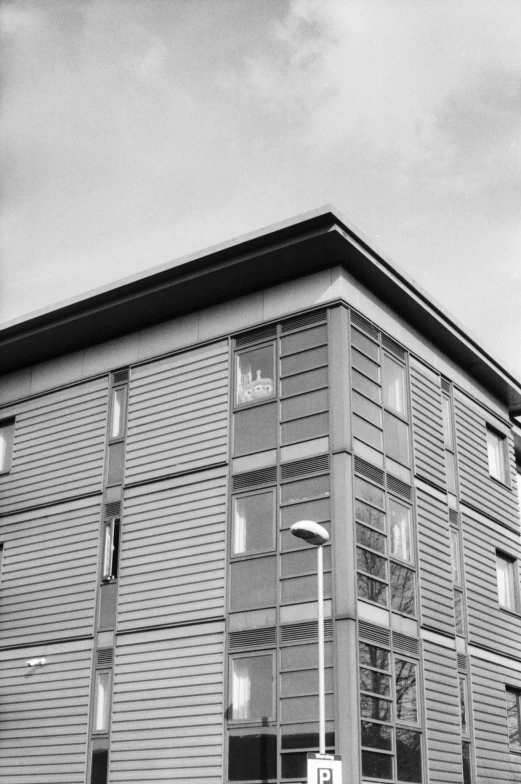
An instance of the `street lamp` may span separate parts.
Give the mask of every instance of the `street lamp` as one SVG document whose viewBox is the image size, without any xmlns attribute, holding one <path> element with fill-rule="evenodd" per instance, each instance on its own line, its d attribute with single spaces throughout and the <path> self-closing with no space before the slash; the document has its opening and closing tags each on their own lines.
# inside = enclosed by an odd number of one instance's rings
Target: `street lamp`
<svg viewBox="0 0 521 784">
<path fill-rule="evenodd" d="M 293 535 L 304 540 L 309 544 L 317 546 L 318 597 L 318 632 L 319 662 L 319 754 L 325 754 L 325 689 L 324 666 L 324 621 L 323 598 L 323 546 L 329 539 L 329 535 L 326 529 L 314 521 L 304 520 L 292 524 L 290 530 Z"/>
</svg>

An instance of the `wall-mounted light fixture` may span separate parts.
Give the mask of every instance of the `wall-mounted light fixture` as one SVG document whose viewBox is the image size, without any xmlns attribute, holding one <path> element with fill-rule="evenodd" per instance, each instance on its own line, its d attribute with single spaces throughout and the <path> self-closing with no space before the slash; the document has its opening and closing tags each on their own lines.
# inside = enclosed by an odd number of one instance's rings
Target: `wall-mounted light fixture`
<svg viewBox="0 0 521 784">
<path fill-rule="evenodd" d="M 42 657 L 43 658 L 34 658 L 27 661 L 27 665 L 30 667 L 46 665 L 46 659 Z"/>
</svg>

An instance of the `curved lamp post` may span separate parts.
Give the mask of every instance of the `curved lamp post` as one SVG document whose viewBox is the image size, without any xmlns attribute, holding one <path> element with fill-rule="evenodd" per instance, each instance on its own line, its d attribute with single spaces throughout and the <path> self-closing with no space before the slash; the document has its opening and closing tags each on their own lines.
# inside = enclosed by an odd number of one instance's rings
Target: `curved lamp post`
<svg viewBox="0 0 521 784">
<path fill-rule="evenodd" d="M 309 544 L 317 546 L 318 599 L 318 631 L 319 661 L 319 754 L 325 754 L 325 690 L 324 667 L 324 620 L 323 597 L 323 546 L 329 539 L 329 535 L 326 529 L 314 521 L 304 520 L 292 524 L 290 530 L 293 535 L 304 540 Z"/>
</svg>

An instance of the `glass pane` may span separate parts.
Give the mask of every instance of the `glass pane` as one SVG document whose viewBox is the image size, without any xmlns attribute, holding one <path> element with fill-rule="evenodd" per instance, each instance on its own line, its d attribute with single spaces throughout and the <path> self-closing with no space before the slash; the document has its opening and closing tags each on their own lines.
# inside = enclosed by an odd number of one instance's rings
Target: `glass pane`
<svg viewBox="0 0 521 784">
<path fill-rule="evenodd" d="M 374 576 L 386 580 L 387 578 L 387 560 L 368 550 L 358 547 L 357 550 L 357 568 Z"/>
<path fill-rule="evenodd" d="M 108 766 L 108 749 L 94 749 L 92 753 L 92 760 L 90 784 L 106 784 L 107 780 Z"/>
<path fill-rule="evenodd" d="M 359 598 L 366 599 L 373 602 L 387 606 L 388 601 L 387 596 L 387 585 L 360 574 L 357 576 L 358 594 Z"/>
<path fill-rule="evenodd" d="M 311 501 L 286 507 L 281 510 L 281 527 L 291 526 L 294 522 L 305 519 L 312 520 L 316 522 L 322 522 L 330 519 L 330 514 L 329 499 L 319 499 L 321 500 Z"/>
<path fill-rule="evenodd" d="M 368 751 L 362 751 L 362 775 L 365 776 L 387 780 L 393 779 L 392 768 L 393 757 L 390 755 L 386 755 Z"/>
<path fill-rule="evenodd" d="M 311 572 L 316 573 L 317 569 L 317 559 L 316 548 L 308 546 L 304 549 L 293 552 L 287 552 L 281 555 L 281 578 L 299 575 Z M 323 551 L 323 563 L 326 570 L 331 569 L 331 547 L 325 547 Z M 300 547 L 304 543 L 300 540 Z M 299 542 L 298 538 L 294 538 Z"/>
<path fill-rule="evenodd" d="M 357 519 L 381 530 L 385 530 L 385 513 L 377 510 L 359 501 L 355 501 L 355 514 Z M 376 501 L 380 504 L 380 499 L 383 504 L 383 492 L 374 488 L 377 492 L 372 495 L 378 494 Z M 358 486 L 355 485 L 357 493 L 359 491 Z M 372 488 L 374 486 L 368 486 Z"/>
<path fill-rule="evenodd" d="M 360 498 L 369 502 L 370 503 L 383 509 L 385 505 L 384 500 L 384 492 L 379 488 L 355 476 L 355 494 Z"/>
<path fill-rule="evenodd" d="M 14 431 L 14 420 L 0 425 L 0 472 L 6 472 L 10 470 L 11 464 L 11 455 L 13 443 Z"/>
<path fill-rule="evenodd" d="M 417 666 L 412 662 L 395 658 L 395 676 L 396 698 L 396 708 L 397 720 L 407 723 L 417 723 L 418 719 L 417 712 Z"/>
<path fill-rule="evenodd" d="M 463 773 L 463 784 L 472 784 L 471 762 L 470 747 L 470 743 L 466 742 L 462 742 L 462 751 Z"/>
<path fill-rule="evenodd" d="M 459 676 L 460 704 L 461 725 L 462 729 L 462 735 L 468 735 L 467 710 L 467 684 L 465 676 Z"/>
<path fill-rule="evenodd" d="M 319 744 L 319 729 L 317 723 L 300 723 L 302 724 L 284 725 L 281 728 L 281 749 L 309 749 L 318 748 Z M 334 733 L 334 726 L 332 722 L 326 723 L 326 747 L 334 747 L 335 742 Z"/>
<path fill-rule="evenodd" d="M 323 325 L 285 336 L 281 338 L 281 355 L 284 356 L 288 354 L 297 352 L 323 344 L 327 342 L 327 326 Z"/>
<path fill-rule="evenodd" d="M 322 347 L 285 357 L 281 359 L 281 376 L 291 375 L 313 369 L 322 366 L 327 366 L 328 360 L 328 355 L 327 346 Z"/>
<path fill-rule="evenodd" d="M 387 700 L 377 697 L 373 697 L 363 694 L 360 695 L 361 711 L 361 715 L 365 718 L 369 718 L 384 721 L 391 721 L 391 702 Z"/>
<path fill-rule="evenodd" d="M 281 696 L 289 696 L 313 693 L 318 693 L 319 688 L 318 679 L 318 669 L 307 669 L 298 671 L 281 673 L 280 678 L 281 692 Z M 334 686 L 333 679 L 333 672 L 332 668 L 325 668 L 324 674 L 325 676 L 325 691 L 333 691 Z"/>
<path fill-rule="evenodd" d="M 287 670 L 299 669 L 307 667 L 314 668 L 318 668 L 318 652 L 317 643 L 315 642 L 310 644 L 298 645 L 281 648 L 280 652 L 281 660 L 281 670 Z M 333 650 L 331 642 L 326 641 L 324 647 L 324 651 L 325 667 L 331 666 L 333 662 Z"/>
<path fill-rule="evenodd" d="M 318 716 L 319 706 L 319 700 L 318 696 L 305 696 L 285 698 L 281 699 L 281 710 L 282 714 L 281 721 L 286 722 L 300 722 L 308 720 L 309 718 Z M 334 714 L 333 694 L 326 694 L 326 711 L 326 718 L 332 719 Z"/>
<path fill-rule="evenodd" d="M 302 602 L 317 599 L 317 574 L 303 577 L 299 577 L 287 579 L 281 581 L 281 601 L 284 603 Z M 331 573 L 324 573 L 324 596 L 328 597 L 331 596 Z"/>
<path fill-rule="evenodd" d="M 499 604 L 508 609 L 515 609 L 514 576 L 514 563 L 498 554 L 496 555 L 497 571 L 498 592 Z"/>
<path fill-rule="evenodd" d="M 357 523 L 356 528 L 357 543 L 365 546 L 382 553 L 385 553 L 386 549 L 386 537 L 371 529 Z"/>
<path fill-rule="evenodd" d="M 392 458 L 405 465 L 409 465 L 410 461 L 409 454 L 409 430 L 408 425 L 388 412 L 384 412 L 385 453 Z"/>
<path fill-rule="evenodd" d="M 452 413 L 451 402 L 450 398 L 443 394 L 442 399 L 443 427 L 445 446 L 449 448 L 453 447 Z"/>
<path fill-rule="evenodd" d="M 450 533 L 451 558 L 453 582 L 457 585 L 461 585 L 461 563 L 460 559 L 459 536 L 458 530 L 451 528 Z"/>
<path fill-rule="evenodd" d="M 281 485 L 281 503 L 285 504 L 323 496 L 329 496 L 329 475 L 322 475 L 290 483 Z"/>
<path fill-rule="evenodd" d="M 305 778 L 307 774 L 307 752 L 299 753 L 281 754 L 281 770 L 282 778 Z"/>
<path fill-rule="evenodd" d="M 112 397 L 111 430 L 111 439 L 122 437 L 124 433 L 124 421 L 125 411 L 126 391 L 126 387 L 113 390 Z"/>
<path fill-rule="evenodd" d="M 276 447 L 277 443 L 277 407 L 275 403 L 249 409 L 235 413 L 233 418 L 234 428 L 234 452 L 235 456 L 261 451 Z"/>
<path fill-rule="evenodd" d="M 324 413 L 302 419 L 294 420 L 281 424 L 281 444 L 294 443 L 327 434 L 329 431 L 329 415 Z"/>
<path fill-rule="evenodd" d="M 353 419 L 353 436 L 361 440 L 378 450 L 383 450 L 383 435 L 382 431 L 354 414 Z"/>
<path fill-rule="evenodd" d="M 391 690 L 390 676 L 379 671 L 360 668 L 360 687 L 362 690 L 372 692 L 384 696 L 390 696 Z"/>
<path fill-rule="evenodd" d="M 105 523 L 105 529 L 103 565 L 103 572 L 102 579 L 109 579 L 112 575 L 113 538 L 113 521 Z"/>
<path fill-rule="evenodd" d="M 228 775 L 229 781 L 238 781 L 265 780 L 277 777 L 277 748 L 276 733 L 272 730 L 271 732 L 250 734 L 236 734 L 231 732 L 229 738 L 229 754 Z"/>
<path fill-rule="evenodd" d="M 358 390 L 376 403 L 381 403 L 381 390 L 380 386 L 370 380 L 365 376 L 354 369 L 352 371 L 352 383 L 353 389 Z"/>
<path fill-rule="evenodd" d="M 386 671 L 390 671 L 390 655 L 388 650 L 366 643 L 360 642 L 359 645 L 359 659 L 362 666 L 377 668 Z"/>
<path fill-rule="evenodd" d="M 325 389 L 299 395 L 285 400 L 281 404 L 281 421 L 285 421 L 301 417 L 305 417 L 320 411 L 326 411 L 328 408 L 328 391 Z"/>
<path fill-rule="evenodd" d="M 521 751 L 521 693 L 513 690 L 506 690 L 507 716 L 507 720 L 509 743 L 510 749 Z"/>
<path fill-rule="evenodd" d="M 449 492 L 456 493 L 455 467 L 455 461 L 454 454 L 450 452 L 446 451 L 445 454 L 446 459 L 447 481 L 447 488 Z"/>
<path fill-rule="evenodd" d="M 489 472 L 492 477 L 502 482 L 505 482 L 504 449 L 504 439 L 488 429 L 487 430 L 487 448 L 488 454 Z"/>
<path fill-rule="evenodd" d="M 328 386 L 328 372 L 327 368 L 320 368 L 311 371 L 286 378 L 281 381 L 281 393 L 282 397 L 299 394 L 318 388 Z"/>
<path fill-rule="evenodd" d="M 235 611 L 273 605 L 276 603 L 277 569 L 276 556 L 266 558 L 260 558 L 235 562 L 230 565 L 231 595 L 230 599 L 231 611 Z"/>
<path fill-rule="evenodd" d="M 275 395 L 274 372 L 274 346 L 266 346 L 266 347 L 253 350 L 237 355 L 236 362 L 236 405 L 242 405 L 272 397 Z"/>
<path fill-rule="evenodd" d="M 391 561 L 390 568 L 391 598 L 391 604 L 393 609 L 411 615 L 415 615 L 415 575 L 413 571 Z"/>
<path fill-rule="evenodd" d="M 232 660 L 231 695 L 231 719 L 238 720 L 270 718 L 274 717 L 273 694 L 274 675 L 273 670 L 274 658 L 272 654 L 237 658 Z"/>
<path fill-rule="evenodd" d="M 352 351 L 352 362 L 353 366 L 367 376 L 372 380 L 378 382 L 380 379 L 380 367 L 358 351 L 354 349 Z"/>
<path fill-rule="evenodd" d="M 361 723 L 361 745 L 384 750 L 392 750 L 392 728 L 386 725 L 377 724 L 363 721 Z"/>
<path fill-rule="evenodd" d="M 95 707 L 94 730 L 98 732 L 103 731 L 108 731 L 109 707 L 110 676 L 110 672 L 98 672 L 96 676 L 96 700 Z"/>
<path fill-rule="evenodd" d="M 232 546 L 232 551 L 234 555 L 271 549 L 275 548 L 275 500 L 274 491 L 263 492 L 249 496 L 244 496 L 234 499 L 233 541 Z"/>
<path fill-rule="evenodd" d="M 353 391 L 353 411 L 366 419 L 373 424 L 381 427 L 382 423 L 382 414 L 380 406 L 376 405 L 361 395 Z"/>
<path fill-rule="evenodd" d="M 125 446 L 124 442 L 117 442 L 109 445 L 108 464 L 108 474 L 107 481 L 109 485 L 121 482 L 123 482 L 125 454 Z"/>
<path fill-rule="evenodd" d="M 379 345 L 354 328 L 351 328 L 351 342 L 354 347 L 358 348 L 369 356 L 375 361 L 379 362 Z"/>
<path fill-rule="evenodd" d="M 454 591 L 454 597 L 455 619 L 455 631 L 457 635 L 464 635 L 463 618 L 462 595 L 460 591 Z"/>
<path fill-rule="evenodd" d="M 383 391 L 384 405 L 394 410 L 403 416 L 406 415 L 405 376 L 405 368 L 397 362 L 384 354 L 383 363 Z"/>
<path fill-rule="evenodd" d="M 421 745 L 421 737 L 420 733 L 408 730 L 400 729 L 396 729 L 397 776 L 400 782 L 414 782 L 419 784 L 422 780 Z"/>
<path fill-rule="evenodd" d="M 411 509 L 405 506 L 392 499 L 389 499 L 390 546 L 392 555 L 403 560 L 408 561 L 412 561 L 411 536 Z"/>
</svg>

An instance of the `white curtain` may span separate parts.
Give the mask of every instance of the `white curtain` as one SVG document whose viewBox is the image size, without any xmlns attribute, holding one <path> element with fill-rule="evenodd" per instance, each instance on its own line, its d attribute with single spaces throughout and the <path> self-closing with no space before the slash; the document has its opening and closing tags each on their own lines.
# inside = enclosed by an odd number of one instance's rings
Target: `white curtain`
<svg viewBox="0 0 521 784">
<path fill-rule="evenodd" d="M 251 678 L 248 665 L 248 660 L 235 659 L 233 663 L 232 684 L 232 719 L 245 719 L 249 718 L 250 712 L 251 686 Z"/>
<path fill-rule="evenodd" d="M 233 550 L 234 556 L 246 552 L 246 517 L 243 505 L 238 499 L 235 503 L 234 526 L 234 535 Z"/>
</svg>

